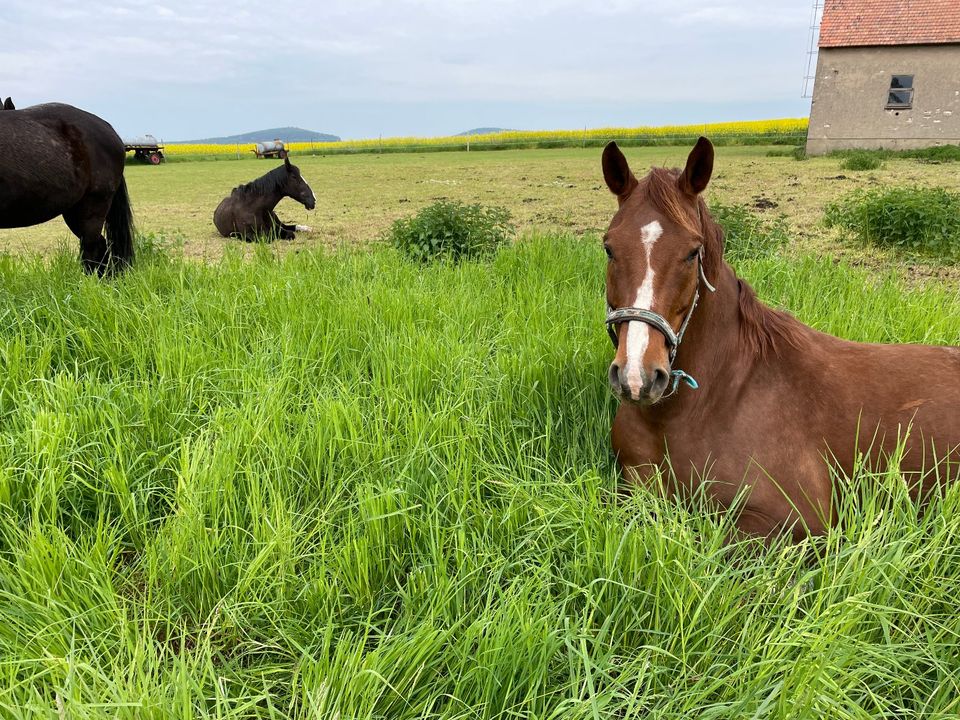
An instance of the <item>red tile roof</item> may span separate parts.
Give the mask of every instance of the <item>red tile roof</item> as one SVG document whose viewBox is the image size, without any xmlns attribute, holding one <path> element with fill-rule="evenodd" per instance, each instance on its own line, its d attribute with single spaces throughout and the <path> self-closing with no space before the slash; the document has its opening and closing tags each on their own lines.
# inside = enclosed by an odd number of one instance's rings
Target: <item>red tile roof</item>
<svg viewBox="0 0 960 720">
<path fill-rule="evenodd" d="M 960 43 L 960 0 L 825 0 L 819 42 L 819 47 Z"/>
</svg>

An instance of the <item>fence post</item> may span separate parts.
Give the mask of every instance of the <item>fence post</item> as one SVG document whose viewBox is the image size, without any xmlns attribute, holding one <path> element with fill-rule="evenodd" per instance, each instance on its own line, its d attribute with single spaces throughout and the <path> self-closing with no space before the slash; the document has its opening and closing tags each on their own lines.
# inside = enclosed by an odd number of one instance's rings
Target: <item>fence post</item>
<svg viewBox="0 0 960 720">
<path fill-rule="evenodd" d="M 382 154 L 382 133 L 381 133 L 378 140 L 378 154 Z"/>
</svg>

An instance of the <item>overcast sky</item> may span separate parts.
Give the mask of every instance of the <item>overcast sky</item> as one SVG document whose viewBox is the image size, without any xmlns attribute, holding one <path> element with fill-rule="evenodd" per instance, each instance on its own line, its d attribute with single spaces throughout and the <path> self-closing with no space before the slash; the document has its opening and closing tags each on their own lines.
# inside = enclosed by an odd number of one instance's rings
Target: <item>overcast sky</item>
<svg viewBox="0 0 960 720">
<path fill-rule="evenodd" d="M 446 135 L 481 126 L 546 129 L 685 123 L 807 116 L 810 102 L 800 97 L 806 66 L 812 0 L 615 0 L 330 0 L 312 5 L 279 0 L 269 3 L 169 0 L 160 3 L 131 0 L 0 0 L 0 96 L 11 95 L 19 107 L 52 100 L 72 103 L 108 119 L 122 136 L 152 133 L 167 140 L 190 139 L 292 125 L 351 138 L 404 135 Z"/>
</svg>

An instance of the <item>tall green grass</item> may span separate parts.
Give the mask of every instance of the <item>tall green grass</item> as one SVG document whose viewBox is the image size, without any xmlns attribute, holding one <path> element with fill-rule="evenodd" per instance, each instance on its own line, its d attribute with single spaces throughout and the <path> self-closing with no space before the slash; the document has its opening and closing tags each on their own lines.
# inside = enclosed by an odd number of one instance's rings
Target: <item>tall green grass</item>
<svg viewBox="0 0 960 720">
<path fill-rule="evenodd" d="M 824 544 L 725 550 L 729 521 L 692 502 L 681 506 L 642 492 L 618 500 L 608 434 L 615 405 L 605 386 L 610 346 L 603 328 L 603 255 L 598 241 L 545 236 L 524 240 L 487 263 L 422 269 L 390 249 L 274 258 L 266 248 L 251 262 L 232 257 L 212 268 L 144 252 L 139 268 L 110 284 L 83 277 L 70 257 L 51 266 L 0 258 L 0 714 L 11 717 L 90 718 L 421 718 L 948 718 L 960 713 L 960 493 L 953 489 L 920 516 L 893 474 L 846 480 L 878 487 L 841 507 L 841 524 Z M 765 299 L 786 305 L 819 328 L 858 339 L 960 343 L 960 296 L 940 288 L 904 289 L 896 280 L 811 258 L 789 261 L 773 255 L 739 264 Z"/>
</svg>

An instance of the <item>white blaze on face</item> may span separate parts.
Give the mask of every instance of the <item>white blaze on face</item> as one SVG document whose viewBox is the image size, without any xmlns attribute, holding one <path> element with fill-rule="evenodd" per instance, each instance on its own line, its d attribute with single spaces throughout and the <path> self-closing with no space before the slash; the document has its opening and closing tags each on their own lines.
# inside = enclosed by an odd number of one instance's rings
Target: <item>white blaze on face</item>
<svg viewBox="0 0 960 720">
<path fill-rule="evenodd" d="M 624 371 L 631 394 L 638 395 L 644 383 L 643 359 L 649 344 L 651 328 L 648 324 L 641 321 L 629 321 L 627 325 L 627 337 L 626 360 Z M 645 253 L 647 267 L 643 282 L 637 291 L 633 307 L 652 311 L 654 299 L 654 280 L 655 274 L 651 262 L 653 247 L 664 231 L 658 221 L 654 221 L 641 228 L 641 240 Z"/>
<path fill-rule="evenodd" d="M 301 174 L 301 178 L 307 187 L 311 194 L 312 199 L 314 204 L 316 203 L 316 198 L 311 186 L 309 184 L 303 176 Z"/>
</svg>

